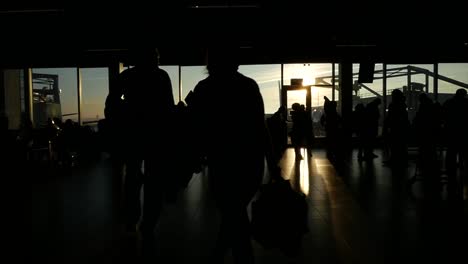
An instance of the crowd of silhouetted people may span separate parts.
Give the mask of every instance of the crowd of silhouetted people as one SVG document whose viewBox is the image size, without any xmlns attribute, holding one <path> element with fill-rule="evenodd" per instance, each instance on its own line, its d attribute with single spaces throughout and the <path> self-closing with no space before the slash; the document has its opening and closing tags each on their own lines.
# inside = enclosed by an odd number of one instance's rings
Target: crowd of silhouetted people
<svg viewBox="0 0 468 264">
<path fill-rule="evenodd" d="M 410 141 L 417 142 L 417 167 L 426 179 L 425 183 L 435 192 L 439 190 L 441 171 L 445 171 L 452 183 L 456 183 L 456 167 L 466 166 L 468 100 L 465 89 L 459 89 L 453 98 L 441 105 L 432 101 L 426 93 L 419 96 L 419 107 L 413 120 L 409 119 L 405 96 L 400 89 L 393 90 L 386 114 L 381 116 L 381 99 L 377 98 L 366 104 L 360 102 L 356 105 L 351 118 L 352 127 L 347 128 L 339 112 L 337 102 L 324 97 L 323 114 L 314 117 L 311 110 L 298 103 L 294 103 L 290 112 L 292 128 L 288 130 L 288 113 L 285 107 L 280 107 L 270 118 L 265 118 L 262 97 L 257 83 L 252 79 L 239 73 L 236 49 L 230 46 L 217 46 L 208 50 L 207 59 L 208 77 L 200 81 L 188 94 L 184 101 L 175 104 L 169 75 L 157 66 L 159 55 L 155 49 L 137 49 L 133 55 L 135 66 L 122 72 L 107 98 L 105 110 L 106 121 L 105 125 L 117 178 L 123 179 L 126 232 L 141 234 L 144 254 L 154 253 L 155 231 L 165 200 L 175 200 L 175 193 L 186 187 L 193 174 L 207 168 L 210 186 L 221 216 L 220 230 L 212 254 L 212 263 L 222 263 L 227 250 L 231 247 L 235 263 L 253 263 L 254 259 L 250 239 L 247 206 L 260 187 L 264 173 L 264 163 L 266 158 L 268 171 L 275 175 L 280 171 L 277 166 L 289 144 L 287 138 L 291 139 L 297 161 L 304 159 L 301 150 L 305 148 L 309 159 L 315 143 L 314 126 L 322 126 L 325 131 L 325 146 L 327 157 L 335 165 L 343 165 L 345 158 L 346 135 L 347 129 L 356 134 L 357 158 L 359 162 L 373 162 L 378 156 L 374 151 L 379 146 L 384 148 L 383 166 L 396 167 L 406 167 L 408 163 L 408 149 Z M 441 150 L 446 152 L 443 163 L 439 154 Z M 143 203 L 139 198 L 143 187 Z M 379 124 L 384 125 L 380 136 Z M 224 96 L 228 89 L 230 96 Z M 224 115 L 218 114 L 221 108 Z"/>
<path fill-rule="evenodd" d="M 281 106 L 273 115 L 266 119 L 259 87 L 254 80 L 239 73 L 235 50 L 225 46 L 209 49 L 207 66 L 208 77 L 200 81 L 187 96 L 184 102 L 174 103 L 169 76 L 157 66 L 157 54 L 135 54 L 135 67 L 125 71 L 120 75 L 118 84 L 109 94 L 106 101 L 106 118 L 111 131 L 110 135 L 117 144 L 111 144 L 119 172 L 124 168 L 125 203 L 127 231 L 141 233 L 144 241 L 154 241 L 154 229 L 158 221 L 164 198 L 174 197 L 174 192 L 184 188 L 194 172 L 200 172 L 206 165 L 212 189 L 221 217 L 221 226 L 212 256 L 214 262 L 222 262 L 228 248 L 232 248 L 235 263 L 252 263 L 254 259 L 250 243 L 249 224 L 246 208 L 261 184 L 266 157 L 269 171 L 275 172 L 283 153 L 288 147 L 288 135 L 295 152 L 296 160 L 304 159 L 300 149 L 307 149 L 307 159 L 311 156 L 315 141 L 314 126 L 321 125 L 325 131 L 325 147 L 327 156 L 333 164 L 343 164 L 345 158 L 346 126 L 337 108 L 337 102 L 326 97 L 322 116 L 314 121 L 311 110 L 298 103 L 294 103 L 290 112 L 292 127 L 288 133 L 288 110 Z M 417 167 L 431 186 L 438 186 L 442 169 L 448 173 L 450 182 L 456 183 L 456 166 L 466 166 L 467 126 L 468 106 L 465 89 L 458 90 L 455 96 L 443 105 L 433 102 L 425 93 L 419 96 L 419 107 L 413 121 L 409 119 L 405 96 L 401 90 L 395 88 L 391 95 L 391 101 L 385 116 L 381 115 L 381 99 L 377 98 L 366 104 L 360 103 L 356 105 L 352 116 L 351 129 L 356 135 L 359 162 L 371 162 L 379 156 L 373 151 L 380 145 L 384 150 L 383 166 L 396 167 L 406 167 L 408 163 L 408 146 L 413 137 L 417 143 Z M 139 195 L 142 185 L 144 189 L 144 208 L 141 208 Z M 446 155 L 442 166 L 439 154 L 441 148 L 445 148 Z M 384 127 L 380 138 L 379 127 L 382 122 Z M 219 108 L 224 110 L 222 118 L 218 112 Z M 229 90 L 229 96 L 223 96 L 225 90 Z M 150 124 L 149 120 L 157 120 L 157 124 Z"/>
<path fill-rule="evenodd" d="M 337 102 L 324 97 L 323 111 L 319 123 L 311 121 L 311 113 L 305 109 L 304 105 L 297 103 L 292 104 L 290 115 L 292 126 L 289 136 L 297 160 L 303 159 L 301 150 L 305 148 L 309 154 L 311 149 L 314 145 L 314 126 L 321 126 L 325 131 L 325 148 L 328 159 L 336 166 L 343 166 L 348 152 L 346 140 L 353 140 L 345 136 L 349 129 L 355 136 L 353 141 L 357 151 L 357 159 L 359 163 L 366 162 L 372 162 L 379 157 L 374 150 L 378 147 L 383 149 L 382 165 L 392 168 L 407 168 L 409 163 L 415 161 L 417 177 L 410 178 L 409 182 L 413 184 L 416 178 L 422 179 L 424 187 L 430 195 L 439 195 L 442 183 L 448 183 L 449 194 L 462 195 L 463 176 L 457 174 L 459 169 L 464 170 L 467 165 L 468 133 L 468 106 L 467 89 L 460 88 L 456 91 L 455 95 L 442 104 L 435 102 L 425 93 L 420 93 L 417 107 L 413 119 L 409 114 L 404 93 L 399 89 L 394 89 L 391 94 L 390 102 L 383 118 L 381 108 L 382 100 L 377 97 L 366 104 L 362 102 L 356 104 L 351 117 L 351 127 L 347 128 L 337 108 Z M 281 157 L 285 144 L 282 139 L 287 121 L 286 111 L 280 109 L 268 119 L 271 135 Z M 409 156 L 413 148 L 417 153 L 414 161 Z"/>
<path fill-rule="evenodd" d="M 208 77 L 199 81 L 183 102 L 175 104 L 169 74 L 159 67 L 159 52 L 153 48 L 132 49 L 133 67 L 122 72 L 109 92 L 105 104 L 105 119 L 99 123 L 100 141 L 105 143 L 104 147 L 111 155 L 115 176 L 123 187 L 125 231 L 140 235 L 143 242 L 143 254 L 153 254 L 157 238 L 154 232 L 159 220 L 165 200 L 174 200 L 176 193 L 186 187 L 193 174 L 207 168 L 211 190 L 221 217 L 220 229 L 212 254 L 212 263 L 222 263 L 227 252 L 231 248 L 235 263 L 254 263 L 254 256 L 250 238 L 247 207 L 262 183 L 266 158 L 268 171 L 276 178 L 279 172 L 278 165 L 288 145 L 288 135 L 297 160 L 305 159 L 300 150 L 305 147 L 309 159 L 315 143 L 314 126 L 322 126 L 325 131 L 325 153 L 332 163 L 342 162 L 345 157 L 344 151 L 346 127 L 337 107 L 337 102 L 324 97 L 323 113 L 318 119 L 303 105 L 294 102 L 290 113 L 293 129 L 288 133 L 288 111 L 282 106 L 266 120 L 262 95 L 256 81 L 238 72 L 238 51 L 228 44 L 209 48 L 207 56 Z M 402 91 L 394 89 L 385 116 L 381 115 L 381 99 L 377 98 L 366 104 L 358 102 L 353 111 L 351 127 L 356 136 L 358 162 L 372 162 L 377 156 L 374 151 L 379 145 L 385 149 L 384 167 L 405 167 L 408 163 L 408 149 L 410 141 L 416 142 L 418 154 L 417 166 L 434 192 L 439 190 L 441 173 L 446 173 L 450 184 L 456 185 L 458 167 L 467 166 L 468 130 L 468 101 L 466 89 L 459 89 L 453 97 L 441 105 L 424 93 L 419 96 L 419 107 L 413 120 L 409 119 L 405 96 Z M 2 115 L 1 139 L 7 150 L 17 149 L 18 157 L 28 160 L 35 146 L 47 147 L 49 157 L 65 165 L 73 164 L 75 155 L 83 152 L 82 146 L 97 142 L 88 129 L 84 129 L 71 120 L 50 119 L 38 136 L 30 120 L 23 118 L 18 133 L 14 135 L 8 132 L 8 119 Z M 382 134 L 379 138 L 379 123 L 383 123 Z M 143 201 L 139 196 L 143 187 Z M 440 152 L 447 153 L 441 158 Z"/>
<path fill-rule="evenodd" d="M 413 119 L 409 118 L 408 109 L 405 96 L 401 90 L 397 89 L 392 91 L 391 98 L 387 113 L 383 120 L 383 129 L 380 142 L 386 156 L 382 165 L 394 168 L 407 167 L 409 160 L 409 149 L 413 147 L 417 152 L 415 161 L 417 173 L 423 181 L 425 188 L 430 195 L 438 195 L 441 190 L 442 178 L 447 178 L 449 193 L 458 196 L 463 195 L 461 189 L 464 176 L 457 175 L 457 169 L 465 169 L 467 162 L 468 136 L 468 101 L 466 89 L 461 88 L 456 91 L 455 95 L 443 104 L 433 101 L 425 92 L 419 95 L 419 103 Z M 366 105 L 361 103 L 356 105 L 353 115 L 354 131 L 358 140 L 358 161 L 370 161 L 378 156 L 371 151 L 376 145 L 380 116 L 378 106 L 381 102 L 378 97 Z M 416 178 L 412 177 L 413 184 Z"/>
</svg>

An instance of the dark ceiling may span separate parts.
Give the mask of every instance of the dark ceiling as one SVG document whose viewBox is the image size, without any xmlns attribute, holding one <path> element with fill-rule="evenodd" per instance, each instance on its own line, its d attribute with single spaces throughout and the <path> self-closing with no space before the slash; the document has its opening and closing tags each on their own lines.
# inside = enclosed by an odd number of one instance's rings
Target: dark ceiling
<svg viewBox="0 0 468 264">
<path fill-rule="evenodd" d="M 468 62 L 468 24 L 462 7 L 458 5 L 421 3 L 413 6 L 407 3 L 357 1 L 342 3 L 335 1 L 301 3 L 295 0 L 283 1 L 246 0 L 224 1 L 167 0 L 155 2 L 146 1 L 142 3 L 115 1 L 113 6 L 84 1 L 75 1 L 69 4 L 51 2 L 2 4 L 0 11 L 0 22 L 3 26 L 0 56 L 2 67 L 43 66 L 100 66 L 116 60 L 126 60 L 126 48 L 143 44 L 157 45 L 161 53 L 161 64 L 200 65 L 204 63 L 204 48 L 211 43 L 226 39 L 236 42 L 242 49 L 242 63 L 250 64 L 301 62 L 348 61 L 358 62 L 368 60 L 391 63 Z"/>
</svg>

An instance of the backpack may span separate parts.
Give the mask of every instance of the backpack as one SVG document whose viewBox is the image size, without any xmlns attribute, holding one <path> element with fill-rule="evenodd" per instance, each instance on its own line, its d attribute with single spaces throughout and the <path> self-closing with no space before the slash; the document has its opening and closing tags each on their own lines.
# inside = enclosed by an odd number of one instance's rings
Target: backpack
<svg viewBox="0 0 468 264">
<path fill-rule="evenodd" d="M 252 202 L 252 217 L 251 224 L 253 238 L 266 248 L 278 248 L 288 255 L 296 254 L 300 246 L 303 235 L 308 232 L 307 222 L 308 206 L 305 197 L 305 195 L 292 189 L 289 180 L 285 180 L 280 178 L 263 185 L 261 188 L 257 199 Z"/>
</svg>

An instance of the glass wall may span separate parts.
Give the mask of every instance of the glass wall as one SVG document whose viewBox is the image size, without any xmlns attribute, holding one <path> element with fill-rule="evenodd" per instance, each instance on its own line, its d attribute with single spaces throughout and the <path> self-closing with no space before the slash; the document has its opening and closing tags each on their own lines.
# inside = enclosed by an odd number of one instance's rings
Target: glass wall
<svg viewBox="0 0 468 264">
<path fill-rule="evenodd" d="M 108 76 L 108 68 L 80 68 L 81 73 L 82 97 L 81 118 L 83 125 L 89 124 L 93 124 L 99 120 L 104 118 L 104 107 L 106 98 L 108 94 L 109 87 Z"/>
<path fill-rule="evenodd" d="M 180 101 L 179 98 L 181 98 L 179 92 L 179 66 L 160 66 L 161 69 L 165 70 L 168 74 L 171 80 L 172 89 L 173 91 L 174 101 L 176 104 Z"/>
<path fill-rule="evenodd" d="M 333 99 L 333 91 L 332 87 L 333 81 L 333 67 L 332 63 L 318 64 L 309 63 L 305 64 L 284 64 L 284 85 L 291 85 L 291 79 L 303 79 L 303 85 L 312 85 L 311 90 L 311 113 L 313 124 L 315 137 L 321 137 L 325 135 L 324 127 L 320 123 L 320 119 L 323 113 L 323 106 L 325 101 L 324 96 L 331 100 Z M 293 103 L 298 102 L 298 103 L 305 102 L 306 92 L 304 91 L 297 91 L 293 92 L 288 92 L 288 110 Z M 339 84 L 336 80 L 335 100 L 338 101 L 339 89 Z M 335 70 L 335 73 L 338 73 L 338 66 Z"/>
<path fill-rule="evenodd" d="M 383 96 L 384 98 L 383 89 L 383 64 L 375 64 L 374 67 L 373 79 L 372 83 L 358 83 L 360 67 L 360 64 L 356 63 L 352 65 L 353 75 L 353 112 L 357 104 L 362 104 L 365 106 L 369 103 L 377 98 L 381 99 L 380 109 L 381 109 L 380 113 L 382 113 L 385 106 L 382 104 L 384 103 Z M 381 115 L 379 121 L 379 130 L 378 134 L 380 135 L 383 127 L 383 115 Z"/>
<path fill-rule="evenodd" d="M 33 109 L 34 123 L 36 127 L 41 127 L 45 125 L 48 118 L 58 118 L 63 120 L 70 119 L 76 123 L 78 120 L 78 103 L 77 80 L 77 68 L 32 68 L 33 94 Z"/>
<path fill-rule="evenodd" d="M 394 89 L 400 89 L 405 95 L 408 109 L 408 113 L 410 120 L 413 120 L 419 104 L 418 101 L 419 94 L 427 92 L 430 98 L 434 98 L 433 91 L 434 78 L 431 76 L 435 70 L 433 64 L 393 64 L 391 65 L 387 65 L 387 95 L 390 95 Z M 387 96 L 387 104 L 391 103 L 391 96 Z"/>
<path fill-rule="evenodd" d="M 239 72 L 255 80 L 258 84 L 264 101 L 265 111 L 268 115 L 274 113 L 280 107 L 280 92 L 281 70 L 281 66 L 277 64 L 275 65 L 240 65 Z M 198 83 L 200 81 L 209 76 L 205 66 L 182 66 L 181 70 L 182 92 L 181 97 L 183 101 L 187 95 Z"/>
<path fill-rule="evenodd" d="M 313 109 L 318 108 L 323 108 L 324 100 L 325 96 L 331 100 L 333 99 L 332 92 L 332 63 L 320 64 L 309 64 L 284 64 L 284 85 L 291 85 L 291 79 L 303 79 L 303 85 L 324 85 L 328 87 L 319 87 L 321 86 L 312 87 L 311 96 L 311 104 Z"/>
<path fill-rule="evenodd" d="M 463 88 L 468 89 L 468 63 L 439 63 L 438 66 L 439 79 L 438 82 L 438 100 L 442 105 L 446 100 L 454 95 L 457 89 Z"/>
<path fill-rule="evenodd" d="M 181 66 L 182 91 L 182 95 L 181 97 L 184 102 L 186 100 L 185 99 L 187 95 L 198 83 L 200 81 L 204 79 L 208 76 L 208 73 L 205 66 L 183 66 L 182 68 Z"/>
<path fill-rule="evenodd" d="M 367 103 L 376 98 L 382 98 L 383 94 L 383 64 L 375 64 L 374 69 L 374 77 L 372 83 L 358 83 L 358 81 L 360 66 L 359 64 L 353 64 L 353 107 L 359 103 L 367 104 Z"/>
<path fill-rule="evenodd" d="M 281 65 L 277 64 L 271 65 L 241 65 L 239 68 L 239 72 L 253 79 L 258 83 L 262 97 L 263 97 L 265 112 L 267 115 L 272 114 L 277 111 L 280 106 L 281 70 Z"/>
</svg>

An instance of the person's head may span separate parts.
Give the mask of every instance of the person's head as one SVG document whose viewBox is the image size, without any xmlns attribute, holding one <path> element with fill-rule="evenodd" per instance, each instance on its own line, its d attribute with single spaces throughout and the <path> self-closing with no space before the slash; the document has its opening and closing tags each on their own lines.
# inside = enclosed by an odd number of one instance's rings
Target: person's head
<svg viewBox="0 0 468 264">
<path fill-rule="evenodd" d="M 463 88 L 459 88 L 461 89 L 457 89 L 455 95 L 455 97 L 460 98 L 465 98 L 467 95 L 467 90 Z"/>
<path fill-rule="evenodd" d="M 130 50 L 130 58 L 132 62 L 135 66 L 149 66 L 158 65 L 159 63 L 159 57 L 160 57 L 158 49 L 154 47 L 150 47 L 146 46 L 144 47 L 135 47 L 131 49 Z"/>
<path fill-rule="evenodd" d="M 222 73 L 228 73 L 237 72 L 239 65 L 238 57 L 239 55 L 238 47 L 230 44 L 221 44 L 219 45 L 208 47 L 206 61 L 207 59 L 207 69 L 210 75 Z"/>
<path fill-rule="evenodd" d="M 398 89 L 394 89 L 391 94 L 392 98 L 392 102 L 403 102 L 405 101 L 405 97 L 402 91 Z"/>
<path fill-rule="evenodd" d="M 299 103 L 293 103 L 291 107 L 293 109 L 291 110 L 298 111 L 299 111 L 300 107 L 301 107 Z"/>
</svg>

